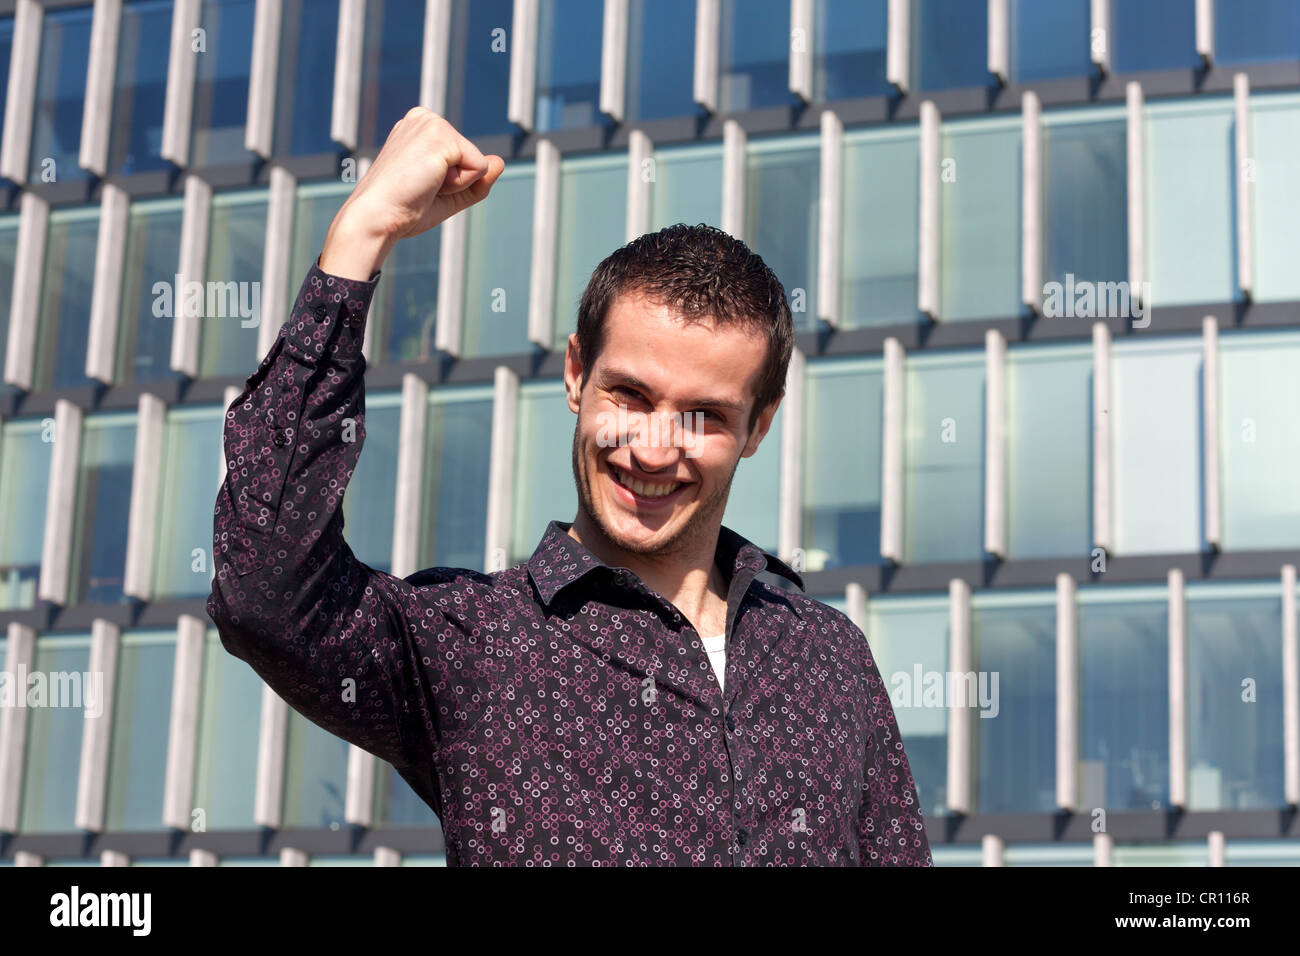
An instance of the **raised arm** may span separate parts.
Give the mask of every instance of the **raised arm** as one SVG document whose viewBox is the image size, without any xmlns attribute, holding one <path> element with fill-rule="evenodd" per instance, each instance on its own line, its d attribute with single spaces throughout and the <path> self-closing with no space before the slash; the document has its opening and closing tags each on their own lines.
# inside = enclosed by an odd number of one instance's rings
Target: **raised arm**
<svg viewBox="0 0 1300 956">
<path fill-rule="evenodd" d="M 437 698 L 409 623 L 417 618 L 416 589 L 408 582 L 361 564 L 343 538 L 342 496 L 359 458 L 365 435 L 362 340 L 366 315 L 384 257 L 398 239 L 423 232 L 485 196 L 505 165 L 498 156 L 485 158 L 439 116 L 417 108 L 396 125 L 374 163 L 333 221 L 318 261 L 307 274 L 287 322 L 237 400 L 226 411 L 224 441 L 228 470 L 216 503 L 214 530 L 215 577 L 207 608 L 227 650 L 244 660 L 290 705 L 327 730 L 399 766 L 427 758 L 427 740 L 455 722 L 455 709 Z M 422 633 L 453 629 L 458 625 L 427 608 L 418 613 Z"/>
</svg>

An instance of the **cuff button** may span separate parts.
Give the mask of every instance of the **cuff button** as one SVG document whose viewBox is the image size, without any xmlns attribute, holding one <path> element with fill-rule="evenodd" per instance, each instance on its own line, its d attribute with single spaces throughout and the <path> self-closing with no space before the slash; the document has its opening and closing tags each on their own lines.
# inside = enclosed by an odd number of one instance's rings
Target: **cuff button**
<svg viewBox="0 0 1300 956">
<path fill-rule="evenodd" d="M 324 306 L 319 304 L 312 307 L 311 311 L 317 323 L 321 323 L 325 321 L 327 317 L 327 311 Z"/>
</svg>

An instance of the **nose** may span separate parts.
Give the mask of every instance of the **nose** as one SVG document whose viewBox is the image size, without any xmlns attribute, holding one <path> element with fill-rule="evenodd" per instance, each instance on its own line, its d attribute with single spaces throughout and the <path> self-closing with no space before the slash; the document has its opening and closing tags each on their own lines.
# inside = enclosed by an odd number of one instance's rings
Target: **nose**
<svg viewBox="0 0 1300 956">
<path fill-rule="evenodd" d="M 645 415 L 633 421 L 629 430 L 628 443 L 634 464 L 643 471 L 650 474 L 667 469 L 674 470 L 682 450 L 680 428 L 676 427 L 674 416 L 669 413 L 661 412 Z"/>
</svg>

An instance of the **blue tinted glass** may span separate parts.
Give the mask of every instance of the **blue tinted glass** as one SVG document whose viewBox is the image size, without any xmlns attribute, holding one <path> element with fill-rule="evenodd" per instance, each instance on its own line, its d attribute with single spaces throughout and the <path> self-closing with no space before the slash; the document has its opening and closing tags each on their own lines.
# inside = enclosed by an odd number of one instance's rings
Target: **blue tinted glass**
<svg viewBox="0 0 1300 956">
<path fill-rule="evenodd" d="M 171 692 L 176 652 L 175 633 L 170 634 L 122 635 L 114 692 L 113 731 L 105 807 L 106 828 L 118 831 L 161 830 L 171 704 Z"/>
<path fill-rule="evenodd" d="M 377 392 L 367 394 L 363 424 L 364 442 L 360 459 L 343 495 L 344 537 L 358 559 L 373 568 L 389 572 L 392 566 L 392 538 L 394 526 L 398 445 L 400 436 L 401 394 Z"/>
<path fill-rule="evenodd" d="M 86 77 L 86 66 L 89 54 L 92 11 L 90 7 L 45 12 L 43 21 L 40 57 L 33 108 L 29 181 L 63 181 L 85 178 L 89 174 L 78 166 L 78 159 Z"/>
<path fill-rule="evenodd" d="M 626 120 L 632 122 L 675 116 L 693 116 L 700 111 L 693 97 L 695 0 L 630 0 L 629 9 Z"/>
<path fill-rule="evenodd" d="M 393 767 L 386 763 L 381 763 L 376 782 L 375 826 L 429 826 L 438 824 L 437 818 L 427 803 L 414 793 L 409 785 Z M 354 864 L 370 864 L 370 859 L 353 859 Z"/>
<path fill-rule="evenodd" d="M 724 113 L 775 106 L 792 105 L 797 101 L 789 88 L 790 7 L 788 0 L 721 0 L 718 70 L 719 88 L 718 95 L 719 111 Z"/>
<path fill-rule="evenodd" d="M 1080 798 L 1082 806 L 1135 810 L 1159 809 L 1167 805 L 1169 784 L 1168 733 L 1168 601 L 1163 588 L 1108 587 L 1080 588 L 1077 613 L 1080 651 Z"/>
<path fill-rule="evenodd" d="M 1090 0 L 1014 0 L 1010 15 L 1010 29 L 1011 79 L 1021 83 L 1057 77 L 1089 75 L 1093 72 L 1090 47 L 1091 33 Z"/>
<path fill-rule="evenodd" d="M 475 205 L 466 211 L 466 265 L 462 344 L 462 356 L 494 355 L 528 352 L 534 349 L 528 338 L 528 321 L 534 192 L 534 172 L 532 164 L 516 164 L 504 172 L 493 186 L 491 201 Z"/>
<path fill-rule="evenodd" d="M 129 216 L 118 334 L 117 381 L 121 383 L 167 380 L 178 376 L 170 367 L 170 351 L 174 320 L 172 308 L 164 308 L 155 287 L 160 283 L 174 285 L 179 258 L 183 203 L 178 198 L 132 203 Z"/>
<path fill-rule="evenodd" d="M 803 542 L 806 569 L 813 571 L 828 567 L 880 562 L 881 469 L 880 464 L 883 397 L 883 375 L 878 360 L 849 359 L 812 362 L 807 366 L 804 444 Z M 854 421 L 853 429 L 843 428 L 845 418 Z"/>
<path fill-rule="evenodd" d="M 888 93 L 892 90 L 886 76 L 887 0 L 824 0 L 816 5 L 813 92 L 815 101 L 823 101 Z"/>
<path fill-rule="evenodd" d="M 627 153 L 562 160 L 559 189 L 559 208 L 552 349 L 562 352 L 566 349 L 568 335 L 576 330 L 578 305 L 592 273 L 600 262 L 625 243 L 628 170 Z"/>
<path fill-rule="evenodd" d="M 441 230 L 436 227 L 415 237 L 410 237 L 399 242 L 384 263 L 384 276 L 372 298 L 371 323 L 367 333 L 378 337 L 372 353 L 376 361 L 406 361 L 432 358 L 436 352 L 435 345 Z"/>
<path fill-rule="evenodd" d="M 492 413 L 492 388 L 477 387 L 472 389 L 438 390 L 431 397 L 427 418 L 424 502 L 420 551 L 421 567 L 437 566 L 479 568 L 484 564 Z"/>
<path fill-rule="evenodd" d="M 192 167 L 214 166 L 249 162 L 253 157 L 244 147 L 254 16 L 254 0 L 203 0 L 201 25 L 205 50 L 197 55 L 190 163 Z"/>
<path fill-rule="evenodd" d="M 604 0 L 541 0 L 539 7 L 537 58 L 535 129 L 540 132 L 557 129 L 598 125 L 606 119 L 598 110 L 601 71 L 602 29 Z"/>
<path fill-rule="evenodd" d="M 16 215 L 0 216 L 0 367 L 3 366 L 7 346 L 10 312 L 12 301 L 13 278 L 16 259 L 20 217 Z M 15 386 L 0 383 L 0 402 L 16 392 Z"/>
<path fill-rule="evenodd" d="M 106 603 L 122 601 L 136 431 L 134 412 L 87 416 L 81 439 L 73 557 L 73 592 L 80 600 L 92 603 Z"/>
<path fill-rule="evenodd" d="M 1229 810 L 1281 808 L 1286 802 L 1283 780 L 1284 754 L 1282 604 L 1277 585 L 1201 584 L 1187 588 L 1188 743 L 1188 810 Z"/>
<path fill-rule="evenodd" d="M 1294 0 L 1251 0 L 1250 4 L 1221 2 L 1215 5 L 1215 60 L 1221 64 L 1297 58 L 1300 54 L 1300 5 Z"/>
<path fill-rule="evenodd" d="M 0 610 L 34 607 L 41 564 L 50 468 L 53 447 L 52 432 L 41 418 L 5 423 L 0 434 Z"/>
<path fill-rule="evenodd" d="M 778 519 L 781 471 L 780 464 L 781 431 L 785 413 L 784 401 L 773 417 L 768 431 L 752 456 L 740 458 L 733 476 L 722 523 L 766 551 L 775 554 L 779 547 L 779 532 Z"/>
<path fill-rule="evenodd" d="M 254 671 L 244 662 L 226 651 L 216 631 L 211 629 L 207 634 L 203 673 L 203 687 L 198 722 L 193 806 L 203 810 L 208 829 L 253 829 L 261 705 L 263 697 L 263 684 Z"/>
<path fill-rule="evenodd" d="M 11 56 L 14 25 L 14 17 L 0 18 L 0 78 L 7 84 Z M 0 96 L 0 129 L 2 129 L 6 107 L 7 96 Z"/>
<path fill-rule="evenodd" d="M 529 481 L 517 483 L 510 553 L 507 557 L 507 564 L 526 559 L 535 549 L 550 520 L 555 519 L 572 521 L 577 509 L 577 495 L 571 455 L 577 416 L 569 409 L 562 381 L 527 382 L 520 386 L 516 427 L 516 474 L 530 476 Z"/>
<path fill-rule="evenodd" d="M 37 642 L 32 670 L 47 675 L 42 683 L 44 698 L 40 706 L 33 706 L 39 698 L 32 698 L 33 687 L 28 688 L 27 736 L 25 749 L 19 829 L 23 832 L 71 832 L 75 829 L 81 748 L 84 729 L 94 726 L 86 718 L 105 716 L 103 671 L 89 672 L 90 637 L 86 636 L 41 637 Z"/>
<path fill-rule="evenodd" d="M 361 148 L 374 148 L 382 145 L 394 125 L 412 108 L 419 104 L 425 9 L 425 4 L 408 0 L 371 0 L 367 5 L 362 71 L 359 136 L 358 141 Z"/>
<path fill-rule="evenodd" d="M 751 143 L 747 160 L 745 217 L 746 221 L 745 240 L 775 274 L 784 287 L 796 331 L 817 328 L 816 296 L 820 165 L 820 150 L 816 137 L 798 136 L 763 140 Z"/>
<path fill-rule="evenodd" d="M 268 198 L 264 190 L 214 195 L 210 213 L 206 276 L 202 314 L 199 372 L 201 377 L 250 374 L 257 364 L 258 324 L 260 320 L 260 294 Z"/>
<path fill-rule="evenodd" d="M 1201 62 L 1196 50 L 1195 29 L 1195 0 L 1112 0 L 1111 37 L 1114 71 L 1121 73 L 1197 66 Z"/>
<path fill-rule="evenodd" d="M 1250 96 L 1251 127 L 1250 142 L 1256 173 L 1253 185 L 1254 263 L 1256 275 L 1251 297 L 1257 301 L 1300 300 L 1300 270 L 1294 267 L 1300 260 L 1300 232 L 1294 225 L 1300 217 L 1300 178 L 1291 173 L 1295 157 L 1300 151 L 1300 93 L 1287 92 Z"/>
<path fill-rule="evenodd" d="M 992 80 L 987 67 L 987 4 L 968 0 L 916 0 L 911 15 L 913 74 L 917 90 L 922 91 L 950 88 L 985 86 Z"/>
<path fill-rule="evenodd" d="M 987 598 L 991 606 L 981 607 L 978 600 L 972 610 L 972 655 L 976 680 L 962 685 L 963 704 L 976 708 L 972 714 L 976 805 L 979 813 L 1051 812 L 1056 809 L 1055 775 L 1056 755 L 1056 612 L 1054 594 L 1040 601 L 1001 595 Z"/>
<path fill-rule="evenodd" d="M 281 30 L 274 144 L 276 154 L 305 155 L 336 152 L 340 148 L 330 137 L 338 11 L 338 0 L 284 0 L 281 9 Z"/>
<path fill-rule="evenodd" d="M 168 58 L 158 53 L 169 49 L 173 4 L 168 0 L 138 0 L 123 6 L 119 33 L 108 167 L 111 172 L 127 173 L 166 168 L 169 164 L 160 156 Z"/>
<path fill-rule="evenodd" d="M 56 211 L 51 214 L 48 227 L 34 382 L 37 389 L 74 387 L 91 383 L 85 372 L 93 275 L 99 224 L 98 208 L 68 212 Z"/>
<path fill-rule="evenodd" d="M 285 303 L 287 316 L 296 300 L 301 280 L 316 262 L 323 247 L 325 236 L 333 219 L 352 190 L 351 184 L 330 181 L 300 186 L 296 193 L 289 267 L 290 281 Z M 380 288 L 388 281 L 386 264 Z M 400 250 L 405 240 L 396 247 Z"/>
<path fill-rule="evenodd" d="M 1044 115 L 1043 136 L 1045 185 L 1043 199 L 1044 231 L 1044 280 L 1065 283 L 1068 275 L 1091 282 L 1115 282 L 1127 279 L 1128 253 L 1126 125 L 1123 119 L 1089 120 L 1086 115 L 1072 111 L 1057 119 Z"/>
<path fill-rule="evenodd" d="M 706 143 L 681 147 L 671 147 L 655 151 L 654 180 L 652 187 L 651 229 L 658 230 L 679 222 L 690 224 L 704 223 L 721 228 L 722 149 L 719 143 Z"/>
<path fill-rule="evenodd" d="M 161 473 L 159 483 L 160 502 L 155 547 L 152 557 L 154 564 L 153 597 L 157 599 L 206 596 L 210 592 L 212 575 L 213 512 L 211 508 L 195 504 L 215 501 L 219 487 L 224 407 L 189 407 L 169 411 L 164 432 Z"/>
<path fill-rule="evenodd" d="M 322 729 L 291 708 L 288 715 L 282 821 L 283 827 L 340 827 L 344 822 L 349 743 Z"/>
<path fill-rule="evenodd" d="M 455 128 L 468 138 L 510 132 L 517 128 L 507 120 L 509 81 L 509 36 L 512 25 L 513 0 L 453 0 L 447 84 L 446 115 Z"/>
</svg>

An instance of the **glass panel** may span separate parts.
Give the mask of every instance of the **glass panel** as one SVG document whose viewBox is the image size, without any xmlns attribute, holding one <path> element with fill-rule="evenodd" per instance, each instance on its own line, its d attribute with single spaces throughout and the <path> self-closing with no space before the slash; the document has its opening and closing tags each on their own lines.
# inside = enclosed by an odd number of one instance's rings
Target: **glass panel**
<svg viewBox="0 0 1300 956">
<path fill-rule="evenodd" d="M 161 830 L 176 640 L 175 632 L 144 634 L 124 634 L 121 639 L 114 693 L 115 699 L 105 809 L 107 830 L 124 831 Z"/>
<path fill-rule="evenodd" d="M 626 122 L 631 123 L 672 116 L 695 116 L 701 111 L 694 101 L 694 24 L 696 0 L 630 0 L 628 18 Z"/>
<path fill-rule="evenodd" d="M 1201 551 L 1203 544 L 1201 412 L 1202 348 L 1200 338 L 1177 336 L 1154 341 L 1123 340 L 1112 343 L 1112 399 L 1111 404 L 1113 471 L 1112 503 L 1114 554 Z"/>
<path fill-rule="evenodd" d="M 701 222 L 721 228 L 722 147 L 719 143 L 656 150 L 651 203 L 652 230 L 657 230 L 680 222 L 693 225 Z"/>
<path fill-rule="evenodd" d="M 793 105 L 798 101 L 789 88 L 790 6 L 787 0 L 720 0 L 718 71 L 718 112 L 723 113 L 777 106 Z"/>
<path fill-rule="evenodd" d="M 1009 47 L 1011 77 L 1014 82 L 1023 83 L 1059 77 L 1091 75 L 1094 71 L 1091 59 L 1091 17 L 1089 0 L 1014 0 L 1009 15 L 1010 42 Z"/>
<path fill-rule="evenodd" d="M 60 10 L 49 10 L 44 13 L 32 119 L 29 182 L 73 181 L 87 178 L 90 174 L 79 167 L 79 153 L 93 8 L 86 6 Z"/>
<path fill-rule="evenodd" d="M 247 376 L 255 370 L 259 360 L 257 324 L 260 320 L 260 292 L 267 217 L 268 198 L 265 190 L 216 194 L 211 205 L 206 275 L 207 287 L 203 312 L 199 366 L 200 377 Z M 236 294 L 232 297 L 230 283 L 238 283 Z"/>
<path fill-rule="evenodd" d="M 41 566 L 50 468 L 53 448 L 54 422 L 53 417 L 46 419 L 31 419 L 4 423 L 0 442 L 0 609 L 33 608 Z"/>
<path fill-rule="evenodd" d="M 1056 811 L 1056 620 L 1055 593 L 1003 593 L 978 595 L 973 599 L 971 628 L 974 680 L 964 679 L 960 685 L 961 701 L 979 708 L 972 718 L 972 753 L 975 776 L 975 805 L 978 813 L 1047 812 Z"/>
<path fill-rule="evenodd" d="M 1089 844 L 1027 844 L 1006 846 L 1003 857 L 1004 866 L 1057 867 L 1090 867 L 1094 865 L 1095 853 L 1093 846 Z"/>
<path fill-rule="evenodd" d="M 1300 381 L 1294 373 L 1300 354 L 1300 335 L 1295 332 L 1228 332 L 1220 337 L 1220 435 L 1223 519 L 1223 547 L 1228 550 L 1295 548 L 1300 545 L 1300 505 L 1294 492 L 1300 473 L 1300 421 L 1294 413 L 1300 406 Z"/>
<path fill-rule="evenodd" d="M 117 60 L 108 163 L 109 172 L 126 174 L 168 168 L 169 163 L 161 157 L 163 116 L 169 58 L 164 51 L 169 51 L 172 20 L 172 3 L 167 0 L 134 0 L 122 6 L 118 37 Z"/>
<path fill-rule="evenodd" d="M 919 172 L 919 136 L 916 126 L 903 130 L 847 130 L 844 137 L 843 164 L 842 262 L 840 320 L 844 328 L 908 322 L 917 319 L 917 295 Z"/>
<path fill-rule="evenodd" d="M 1275 60 L 1293 60 L 1300 56 L 1300 6 L 1293 0 L 1251 0 L 1249 5 L 1221 3 L 1215 5 L 1214 46 L 1215 62 L 1225 64 Z"/>
<path fill-rule="evenodd" d="M 628 169 L 628 159 L 625 155 L 561 161 L 554 316 L 555 330 L 552 348 L 562 353 L 566 348 L 568 335 L 576 330 L 578 306 L 592 272 L 602 260 L 624 244 L 626 237 L 626 216 Z"/>
<path fill-rule="evenodd" d="M 353 184 L 330 182 L 301 185 L 296 191 L 290 260 L 288 271 L 290 278 L 286 316 L 291 312 L 301 286 L 301 280 L 315 263 L 323 247 L 325 236 L 333 219 L 352 190 Z M 395 248 L 402 247 L 400 242 Z"/>
<path fill-rule="evenodd" d="M 391 570 L 393 532 L 395 524 L 395 504 L 398 449 L 400 440 L 401 392 L 372 392 L 365 396 L 364 439 L 361 455 L 343 497 L 344 537 L 358 559 L 373 568 L 387 572 Z"/>
<path fill-rule="evenodd" d="M 1300 259 L 1300 232 L 1294 225 L 1300 217 L 1300 178 L 1293 173 L 1294 158 L 1300 150 L 1300 93 L 1252 95 L 1250 103 L 1253 176 L 1255 287 L 1251 295 L 1259 301 L 1300 300 L 1300 270 L 1294 266 Z"/>
<path fill-rule="evenodd" d="M 53 210 L 49 216 L 34 374 L 34 387 L 37 391 L 54 388 L 66 388 L 92 384 L 85 372 L 94 266 L 99 224 L 99 208 L 70 210 Z"/>
<path fill-rule="evenodd" d="M 32 672 L 28 675 L 27 698 L 27 736 L 24 757 L 22 800 L 19 830 L 28 833 L 74 832 L 83 729 L 88 718 L 103 716 L 105 709 L 102 672 L 97 682 L 89 672 L 90 636 L 40 637 L 36 642 Z"/>
<path fill-rule="evenodd" d="M 374 826 L 438 826 L 438 819 L 432 810 L 412 789 L 396 770 L 387 762 L 381 762 L 376 778 L 375 809 Z"/>
<path fill-rule="evenodd" d="M 572 464 L 572 449 L 577 416 L 569 409 L 562 381 L 540 383 L 527 382 L 520 385 L 517 413 L 515 474 L 530 476 L 528 481 L 516 484 L 511 554 L 506 557 L 508 565 L 525 560 L 533 553 L 551 519 L 573 521 L 577 511 L 577 495 Z"/>
<path fill-rule="evenodd" d="M 14 16 L 0 18 L 0 77 L 4 78 L 6 85 L 9 72 L 12 50 L 14 27 Z M 0 96 L 0 129 L 2 129 L 6 108 L 7 96 Z M 693 0 L 690 1 L 693 8 Z"/>
<path fill-rule="evenodd" d="M 20 217 L 16 215 L 0 215 L 0 369 L 2 369 L 7 349 L 10 313 Z M 17 393 L 18 389 L 14 386 L 0 382 L 0 403 Z M 0 95 L 0 103 L 5 98 Z"/>
<path fill-rule="evenodd" d="M 604 0 L 540 0 L 538 7 L 538 40 L 536 54 L 536 97 L 535 128 L 537 132 L 593 126 L 607 121 L 599 110 Z"/>
<path fill-rule="evenodd" d="M 918 793 L 924 818 L 946 813 L 948 719 L 945 693 L 949 635 L 949 614 L 947 594 L 911 597 L 873 596 L 868 603 L 867 638 L 879 671 L 887 686 Z"/>
<path fill-rule="evenodd" d="M 1111 0 L 1111 44 L 1114 69 L 1118 73 L 1195 67 L 1201 64 L 1196 50 L 1195 31 L 1195 0 Z"/>
<path fill-rule="evenodd" d="M 338 0 L 281 0 L 280 42 L 275 117 L 274 152 L 278 155 L 308 155 L 338 152 L 339 146 L 330 139 L 335 57 L 338 25 Z"/>
<path fill-rule="evenodd" d="M 914 0 L 911 13 L 912 71 L 916 90 L 923 91 L 959 87 L 976 87 L 989 85 L 991 78 L 987 68 L 987 4 L 965 0 Z"/>
<path fill-rule="evenodd" d="M 311 856 L 307 866 L 373 866 L 373 856 L 347 855 L 329 855 L 327 856 Z"/>
<path fill-rule="evenodd" d="M 1300 866 L 1300 845 L 1293 840 L 1261 840 L 1235 839 L 1229 842 L 1225 841 L 1225 862 L 1227 866 Z"/>
<path fill-rule="evenodd" d="M 1088 346 L 1024 345 L 1007 351 L 1006 376 L 1007 417 L 1006 428 L 1007 478 L 1006 496 L 1008 557 L 1032 558 L 1087 554 L 1092 542 L 1091 488 L 1092 390 L 1092 352 Z"/>
<path fill-rule="evenodd" d="M 254 807 L 263 683 L 245 662 L 225 651 L 216 629 L 207 632 L 204 655 L 202 696 L 199 707 L 193 808 L 203 811 L 203 820 L 208 829 L 254 829 Z"/>
<path fill-rule="evenodd" d="M 941 211 L 941 312 L 943 319 L 967 319 L 1017 315 L 1021 312 L 1020 259 L 1021 236 L 1020 121 L 1013 119 L 955 121 L 944 126 L 940 177 Z"/>
<path fill-rule="evenodd" d="M 122 602 L 136 434 L 136 412 L 86 416 L 81 438 L 71 578 L 73 599 L 91 603 L 115 603 Z"/>
<path fill-rule="evenodd" d="M 436 227 L 418 236 L 405 239 L 398 243 L 385 261 L 383 277 L 376 288 L 370 312 L 371 324 L 366 334 L 379 336 L 372 353 L 379 362 L 431 359 L 436 353 L 435 343 L 441 230 Z"/>
<path fill-rule="evenodd" d="M 509 81 L 509 34 L 512 27 L 513 0 L 453 0 L 447 83 L 447 117 L 454 127 L 468 138 L 511 132 L 518 128 L 507 120 Z"/>
<path fill-rule="evenodd" d="M 740 458 L 733 475 L 722 523 L 766 551 L 776 555 L 779 546 L 780 454 L 782 424 L 784 417 L 784 402 L 772 419 L 768 433 L 764 436 L 755 453 L 748 458 Z"/>
<path fill-rule="evenodd" d="M 1198 583 L 1187 587 L 1188 693 L 1188 810 L 1278 809 L 1286 805 L 1283 777 L 1283 673 L 1281 598 L 1278 584 L 1269 581 L 1260 585 Z"/>
<path fill-rule="evenodd" d="M 423 502 L 420 553 L 420 566 L 479 568 L 484 560 L 493 404 L 491 386 L 436 390 L 431 393 L 426 428 Z"/>
<path fill-rule="evenodd" d="M 1122 109 L 1104 107 L 1095 109 L 1050 111 L 1043 114 L 1044 191 L 1042 196 L 1044 281 L 1066 284 L 1078 280 L 1090 282 L 1128 282 L 1127 162 L 1126 125 Z M 1068 296 L 1065 315 L 1073 314 L 1074 296 Z"/>
<path fill-rule="evenodd" d="M 819 102 L 846 98 L 892 94 L 892 85 L 886 80 L 887 0 L 823 0 L 815 9 L 815 32 L 813 70 L 813 96 Z"/>
<path fill-rule="evenodd" d="M 1077 618 L 1079 641 L 1080 801 L 1083 808 L 1103 807 L 1115 810 L 1157 810 L 1167 807 L 1169 797 L 1168 604 L 1166 588 L 1113 586 L 1079 588 Z"/>
<path fill-rule="evenodd" d="M 175 409 L 169 412 L 164 430 L 157 543 L 154 555 L 154 599 L 208 596 L 212 575 L 213 507 L 219 487 L 221 447 L 224 407 Z"/>
<path fill-rule="evenodd" d="M 344 823 L 349 743 L 329 733 L 290 707 L 288 717 L 282 824 L 283 828 L 302 827 L 341 827 Z"/>
<path fill-rule="evenodd" d="M 162 381 L 179 377 L 170 367 L 170 354 L 176 304 L 175 275 L 179 266 L 183 203 L 181 199 L 163 199 L 130 204 L 118 331 L 116 379 L 120 383 Z M 169 293 L 171 297 L 170 307 L 161 296 Z"/>
<path fill-rule="evenodd" d="M 817 139 L 799 136 L 751 141 L 746 160 L 745 241 L 775 273 L 785 289 L 796 331 L 815 329 L 817 325 L 815 292 L 817 273 L 820 151 Z"/>
<path fill-rule="evenodd" d="M 505 170 L 492 188 L 492 201 L 475 205 L 466 210 L 466 270 L 462 346 L 462 356 L 467 357 L 531 352 L 533 347 L 528 338 L 528 316 L 534 194 L 534 169 L 531 163 Z"/>
<path fill-rule="evenodd" d="M 805 550 L 805 569 L 812 571 L 848 565 L 880 563 L 881 437 L 883 406 L 883 372 L 879 359 L 841 359 L 810 362 L 806 369 L 803 460 L 805 464 L 802 543 Z"/>
<path fill-rule="evenodd" d="M 405 866 L 423 866 L 446 867 L 446 862 L 445 855 L 427 855 L 403 854 L 400 865 Z"/>
<path fill-rule="evenodd" d="M 983 512 L 984 450 L 983 422 L 985 361 L 983 352 L 966 352 L 909 356 L 905 373 L 904 496 L 904 549 L 907 563 L 980 559 L 983 555 Z"/>
<path fill-rule="evenodd" d="M 360 100 L 359 145 L 363 150 L 381 147 L 393 126 L 413 107 L 419 104 L 425 9 L 426 4 L 407 0 L 371 0 L 366 5 L 366 17 Z"/>
<path fill-rule="evenodd" d="M 1167 867 L 1175 866 L 1205 867 L 1209 865 L 1208 843 L 1205 839 L 1194 842 L 1180 843 L 1126 845 L 1115 845 L 1112 854 L 1112 866 Z"/>
<path fill-rule="evenodd" d="M 255 4 L 254 0 L 203 0 L 200 22 L 205 46 L 197 57 L 189 166 L 198 167 L 248 163 L 255 158 L 244 147 Z M 332 49 L 323 59 L 333 60 Z"/>
<path fill-rule="evenodd" d="M 1147 276 L 1153 305 L 1228 301 L 1239 297 L 1235 264 L 1235 204 L 1233 194 L 1233 105 L 1230 97 L 1171 102 L 1152 102 L 1146 108 L 1147 160 Z"/>
</svg>

